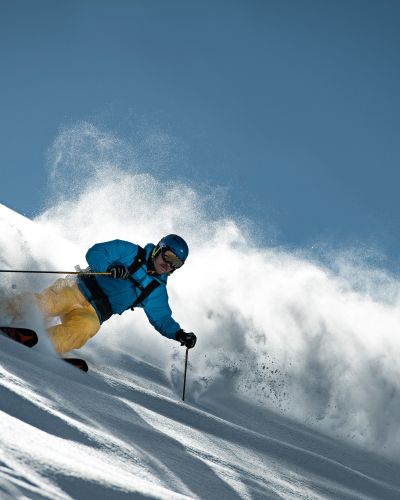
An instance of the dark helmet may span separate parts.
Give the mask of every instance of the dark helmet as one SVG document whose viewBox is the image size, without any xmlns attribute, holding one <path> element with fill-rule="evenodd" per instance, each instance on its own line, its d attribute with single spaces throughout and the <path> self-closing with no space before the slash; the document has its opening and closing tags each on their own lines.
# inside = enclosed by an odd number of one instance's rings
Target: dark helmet
<svg viewBox="0 0 400 500">
<path fill-rule="evenodd" d="M 157 246 L 161 249 L 169 249 L 184 263 L 189 253 L 189 249 L 187 244 L 183 238 L 175 234 L 169 234 L 161 239 Z"/>
<path fill-rule="evenodd" d="M 168 250 L 172 251 L 175 256 L 181 261 L 181 265 L 184 263 L 188 255 L 189 251 L 188 245 L 183 238 L 175 234 L 169 234 L 161 239 L 154 249 L 152 254 L 153 260 L 160 251 L 164 252 Z"/>
</svg>

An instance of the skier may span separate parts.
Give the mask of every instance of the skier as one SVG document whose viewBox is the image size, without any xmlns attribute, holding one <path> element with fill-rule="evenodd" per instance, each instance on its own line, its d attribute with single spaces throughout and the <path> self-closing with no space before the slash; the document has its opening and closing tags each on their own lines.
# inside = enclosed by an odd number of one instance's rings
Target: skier
<svg viewBox="0 0 400 500">
<path fill-rule="evenodd" d="M 43 292 L 36 294 L 36 300 L 45 318 L 60 317 L 61 323 L 54 326 L 50 326 L 47 330 L 57 352 L 61 354 L 81 347 L 99 331 L 101 324 L 115 314 L 121 314 L 126 310 L 142 307 L 153 327 L 165 337 L 176 340 L 188 348 L 194 348 L 197 339 L 194 333 L 184 331 L 172 317 L 172 312 L 168 304 L 167 286 L 167 277 L 184 264 L 189 252 L 186 242 L 179 235 L 169 234 L 161 239 L 157 245 L 148 244 L 143 248 L 129 241 L 115 240 L 96 244 L 88 250 L 86 257 L 89 267 L 87 271 L 111 273 L 107 275 L 87 275 L 80 273 L 72 285 L 68 278 L 61 278 Z"/>
</svg>

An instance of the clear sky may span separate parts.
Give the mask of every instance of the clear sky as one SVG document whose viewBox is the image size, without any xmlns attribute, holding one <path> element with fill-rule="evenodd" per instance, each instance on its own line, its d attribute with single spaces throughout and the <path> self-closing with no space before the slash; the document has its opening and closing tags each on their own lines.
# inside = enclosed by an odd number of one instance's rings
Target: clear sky
<svg viewBox="0 0 400 500">
<path fill-rule="evenodd" d="M 267 238 L 272 224 L 275 228 L 276 242 L 294 248 L 306 248 L 323 239 L 331 246 L 368 245 L 381 247 L 393 262 L 397 260 L 400 250 L 398 189 L 400 184 L 400 2 L 393 0 L 262 0 L 120 0 L 38 1 L 2 0 L 0 4 L 0 159 L 1 165 L 0 202 L 28 216 L 36 215 L 48 201 L 46 154 L 61 129 L 85 120 L 133 145 L 141 137 L 154 133 L 166 138 L 157 156 L 149 152 L 148 161 L 156 162 L 160 178 L 185 180 L 203 188 L 216 185 L 227 187 L 227 208 L 254 219 Z"/>
</svg>

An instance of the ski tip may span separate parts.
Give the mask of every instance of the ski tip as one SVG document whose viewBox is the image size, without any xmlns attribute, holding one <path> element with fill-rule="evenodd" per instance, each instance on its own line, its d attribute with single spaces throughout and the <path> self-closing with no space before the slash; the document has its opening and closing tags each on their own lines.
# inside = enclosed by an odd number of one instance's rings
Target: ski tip
<svg viewBox="0 0 400 500">
<path fill-rule="evenodd" d="M 81 370 L 85 372 L 88 372 L 88 366 L 85 360 L 78 358 L 62 358 L 62 360 Z"/>
<path fill-rule="evenodd" d="M 1 332 L 11 339 L 28 347 L 34 347 L 38 342 L 38 337 L 35 331 L 31 329 L 15 327 L 11 327 L 1 326 L 0 331 Z"/>
</svg>

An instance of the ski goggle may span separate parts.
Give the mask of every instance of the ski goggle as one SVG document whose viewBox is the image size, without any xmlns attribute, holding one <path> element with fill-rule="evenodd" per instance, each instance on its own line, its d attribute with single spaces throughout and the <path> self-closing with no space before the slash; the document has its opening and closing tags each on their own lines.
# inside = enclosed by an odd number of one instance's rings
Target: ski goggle
<svg viewBox="0 0 400 500">
<path fill-rule="evenodd" d="M 162 256 L 165 262 L 169 263 L 173 269 L 177 269 L 181 267 L 184 263 L 173 251 L 167 248 L 168 249 L 162 249 Z"/>
</svg>

